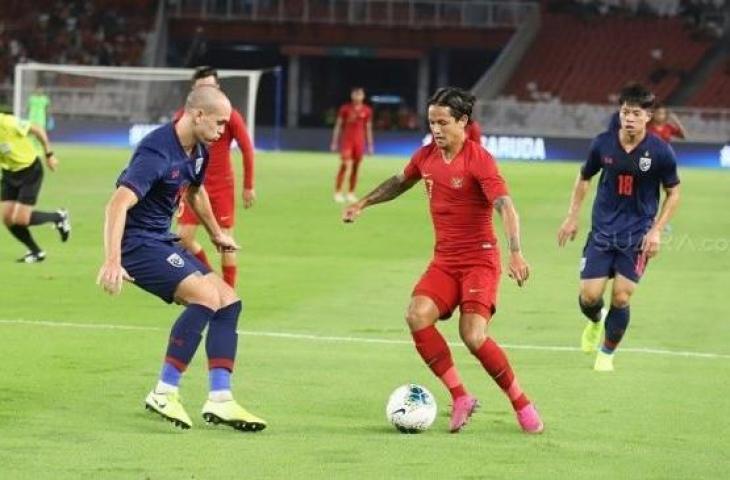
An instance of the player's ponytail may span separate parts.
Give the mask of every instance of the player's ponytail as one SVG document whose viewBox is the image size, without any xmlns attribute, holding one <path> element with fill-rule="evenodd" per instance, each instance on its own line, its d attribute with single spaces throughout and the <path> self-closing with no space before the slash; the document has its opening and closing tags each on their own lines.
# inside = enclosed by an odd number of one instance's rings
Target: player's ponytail
<svg viewBox="0 0 730 480">
<path fill-rule="evenodd" d="M 442 87 L 435 92 L 429 100 L 427 106 L 438 106 L 449 107 L 452 116 L 458 120 L 465 115 L 471 120 L 472 113 L 476 98 L 473 94 L 463 89 L 456 87 Z"/>
</svg>

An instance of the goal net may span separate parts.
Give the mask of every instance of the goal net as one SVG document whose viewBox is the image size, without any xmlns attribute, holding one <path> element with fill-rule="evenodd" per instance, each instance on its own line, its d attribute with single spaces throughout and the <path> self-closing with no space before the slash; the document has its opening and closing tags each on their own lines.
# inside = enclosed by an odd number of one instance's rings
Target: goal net
<svg viewBox="0 0 730 480">
<path fill-rule="evenodd" d="M 56 125 L 61 127 L 65 123 L 92 130 L 109 131 L 112 126 L 120 131 L 128 129 L 130 143 L 134 144 L 151 129 L 170 120 L 174 112 L 181 108 L 190 89 L 193 69 L 171 68 L 79 66 L 32 63 L 15 65 L 13 111 L 16 116 L 26 117 L 28 113 L 28 98 L 35 92 L 42 92 L 50 98 L 50 110 Z M 221 87 L 231 100 L 233 106 L 241 112 L 246 120 L 252 140 L 255 134 L 255 119 L 256 97 L 262 70 L 218 70 Z"/>
</svg>

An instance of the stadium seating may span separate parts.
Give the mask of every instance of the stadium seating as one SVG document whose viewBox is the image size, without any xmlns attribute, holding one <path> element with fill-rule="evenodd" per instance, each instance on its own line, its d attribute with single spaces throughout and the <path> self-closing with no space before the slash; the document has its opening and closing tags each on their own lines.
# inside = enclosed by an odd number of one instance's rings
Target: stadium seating
<svg viewBox="0 0 730 480">
<path fill-rule="evenodd" d="M 730 108 L 730 57 L 725 62 L 721 63 L 713 72 L 700 89 L 689 101 L 687 105 L 699 107 L 715 107 Z"/>
<path fill-rule="evenodd" d="M 523 100 L 536 100 L 540 92 L 546 92 L 564 102 L 610 103 L 614 94 L 629 80 L 646 82 L 654 89 L 660 99 L 666 98 L 679 84 L 683 76 L 697 64 L 712 43 L 708 40 L 692 40 L 690 32 L 685 29 L 681 19 L 675 18 L 666 19 L 610 16 L 598 19 L 578 21 L 573 14 L 544 13 L 540 30 L 533 44 L 510 81 L 505 93 Z"/>
</svg>

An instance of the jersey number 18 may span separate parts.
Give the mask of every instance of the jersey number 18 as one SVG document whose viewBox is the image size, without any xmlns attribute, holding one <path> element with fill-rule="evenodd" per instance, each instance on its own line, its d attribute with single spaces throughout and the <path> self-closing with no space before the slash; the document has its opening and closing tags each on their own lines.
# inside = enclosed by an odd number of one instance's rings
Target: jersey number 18
<svg viewBox="0 0 730 480">
<path fill-rule="evenodd" d="M 633 175 L 618 175 L 618 194 L 624 196 L 631 196 L 633 193 Z"/>
</svg>

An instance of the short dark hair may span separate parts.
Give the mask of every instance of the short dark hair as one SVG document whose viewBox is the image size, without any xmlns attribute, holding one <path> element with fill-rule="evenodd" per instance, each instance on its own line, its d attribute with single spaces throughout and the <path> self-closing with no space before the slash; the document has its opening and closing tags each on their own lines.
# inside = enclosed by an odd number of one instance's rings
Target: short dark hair
<svg viewBox="0 0 730 480">
<path fill-rule="evenodd" d="M 456 87 L 442 87 L 437 90 L 428 101 L 427 106 L 440 106 L 449 107 L 452 116 L 458 120 L 465 114 L 470 121 L 476 98 L 473 94 L 463 89 Z"/>
<path fill-rule="evenodd" d="M 364 92 L 364 87 L 357 85 L 359 86 L 352 86 L 350 89 L 350 93 L 360 90 Z"/>
<path fill-rule="evenodd" d="M 656 99 L 654 94 L 642 84 L 633 82 L 624 86 L 620 92 L 619 101 L 619 106 L 624 104 L 637 105 L 644 109 L 650 109 L 654 107 Z"/>
<path fill-rule="evenodd" d="M 191 79 L 193 83 L 200 79 L 212 76 L 218 81 L 218 73 L 216 69 L 210 66 L 199 66 L 196 67 Z"/>
</svg>

